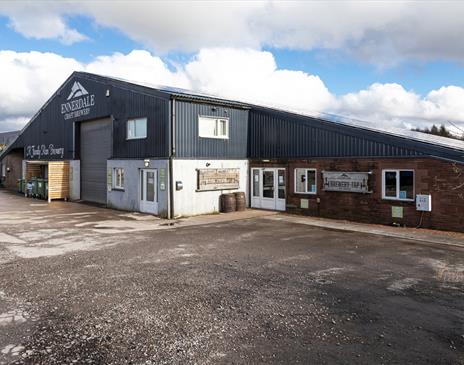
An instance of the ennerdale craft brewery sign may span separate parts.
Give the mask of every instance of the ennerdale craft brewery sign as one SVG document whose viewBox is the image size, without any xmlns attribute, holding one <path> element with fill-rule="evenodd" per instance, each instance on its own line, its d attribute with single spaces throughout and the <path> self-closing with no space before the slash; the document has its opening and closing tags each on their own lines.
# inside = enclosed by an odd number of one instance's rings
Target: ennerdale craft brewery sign
<svg viewBox="0 0 464 365">
<path fill-rule="evenodd" d="M 198 191 L 218 190 L 235 189 L 239 188 L 239 168 L 222 168 L 218 169 L 214 168 L 208 168 L 206 169 L 197 169 L 198 177 Z"/>
<path fill-rule="evenodd" d="M 73 85 L 70 93 L 65 103 L 61 104 L 61 113 L 64 117 L 65 120 L 76 118 L 85 115 L 89 115 L 91 107 L 95 105 L 95 95 L 90 95 L 86 89 L 76 80 Z"/>
<path fill-rule="evenodd" d="M 326 191 L 350 192 L 361 193 L 369 193 L 368 182 L 369 172 L 346 172 L 322 171 L 323 179 L 323 189 Z"/>
</svg>

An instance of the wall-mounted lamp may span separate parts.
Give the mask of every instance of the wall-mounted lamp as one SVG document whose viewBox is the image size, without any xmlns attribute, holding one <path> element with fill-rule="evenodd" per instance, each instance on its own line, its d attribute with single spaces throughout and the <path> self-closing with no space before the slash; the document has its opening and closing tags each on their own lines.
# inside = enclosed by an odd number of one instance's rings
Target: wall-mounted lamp
<svg viewBox="0 0 464 365">
<path fill-rule="evenodd" d="M 215 107 L 211 107 L 211 108 L 212 111 L 216 111 L 218 109 Z"/>
<path fill-rule="evenodd" d="M 6 173 L 7 171 L 8 173 L 11 171 L 10 167 L 7 167 L 6 169 Z"/>
<path fill-rule="evenodd" d="M 144 167 L 149 167 L 150 165 L 150 160 L 148 159 L 144 159 Z"/>
<path fill-rule="evenodd" d="M 225 114 L 223 115 L 225 115 L 229 114 L 228 113 L 227 109 L 226 111 L 225 109 L 223 113 Z"/>
<path fill-rule="evenodd" d="M 110 95 L 110 91 L 108 88 L 106 91 L 106 97 L 109 97 Z"/>
<path fill-rule="evenodd" d="M 206 164 L 206 167 L 209 167 L 211 165 L 208 161 Z"/>
</svg>

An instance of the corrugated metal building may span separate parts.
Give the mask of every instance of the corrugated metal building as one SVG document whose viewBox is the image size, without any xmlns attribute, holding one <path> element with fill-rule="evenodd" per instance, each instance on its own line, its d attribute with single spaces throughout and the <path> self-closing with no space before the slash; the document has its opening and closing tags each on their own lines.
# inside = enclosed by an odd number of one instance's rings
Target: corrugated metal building
<svg viewBox="0 0 464 365">
<path fill-rule="evenodd" d="M 62 197 L 101 203 L 118 209 L 139 211 L 170 217 L 209 213 L 219 211 L 219 197 L 223 192 L 246 191 L 251 207 L 289 211 L 297 213 L 389 224 L 393 223 L 459 230 L 464 228 L 464 202 L 461 172 L 464 164 L 464 143 L 437 138 L 430 140 L 421 135 L 408 136 L 346 124 L 286 111 L 184 92 L 179 90 L 158 88 L 76 71 L 58 90 L 31 120 L 18 137 L 0 157 L 12 176 L 29 176 L 33 170 L 46 176 L 48 164 L 54 161 L 67 161 L 69 166 L 69 186 L 62 187 Z M 15 179 L 6 178 L 7 186 L 15 188 Z M 421 203 L 415 207 L 417 195 Z M 431 198 L 434 208 L 429 212 Z"/>
</svg>

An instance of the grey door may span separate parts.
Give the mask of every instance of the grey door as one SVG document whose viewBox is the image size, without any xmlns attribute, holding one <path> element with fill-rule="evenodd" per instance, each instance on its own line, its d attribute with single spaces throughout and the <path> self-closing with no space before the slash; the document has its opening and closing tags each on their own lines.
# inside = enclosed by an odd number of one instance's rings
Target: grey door
<svg viewBox="0 0 464 365">
<path fill-rule="evenodd" d="M 80 130 L 81 186 L 81 199 L 85 201 L 107 204 L 107 176 L 106 172 L 107 164 L 107 160 L 111 157 L 112 151 L 112 124 L 110 119 L 104 119 L 90 122 L 82 122 Z"/>
</svg>

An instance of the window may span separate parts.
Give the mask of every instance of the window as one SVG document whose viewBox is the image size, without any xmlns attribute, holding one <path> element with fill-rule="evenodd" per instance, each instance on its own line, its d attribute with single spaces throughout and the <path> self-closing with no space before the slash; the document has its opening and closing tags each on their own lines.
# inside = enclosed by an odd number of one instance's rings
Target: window
<svg viewBox="0 0 464 365">
<path fill-rule="evenodd" d="M 295 193 L 316 194 L 317 190 L 316 169 L 310 169 L 297 168 L 295 171 Z"/>
<path fill-rule="evenodd" d="M 382 191 L 383 199 L 405 200 L 412 201 L 414 200 L 414 170 L 383 170 L 382 187 Z"/>
<path fill-rule="evenodd" d="M 228 139 L 229 133 L 229 121 L 227 118 L 223 118 L 203 117 L 200 116 L 198 121 L 199 135 L 200 137 L 209 138 L 213 138 Z"/>
<path fill-rule="evenodd" d="M 146 138 L 147 136 L 147 119 L 145 118 L 140 118 L 138 119 L 132 119 L 127 121 L 127 139 L 139 139 Z"/>
<path fill-rule="evenodd" d="M 124 169 L 122 168 L 114 168 L 113 177 L 113 187 L 116 189 L 124 189 Z"/>
<path fill-rule="evenodd" d="M 1 166 L 1 177 L 6 177 L 6 165 L 3 163 L 0 164 Z"/>
</svg>

